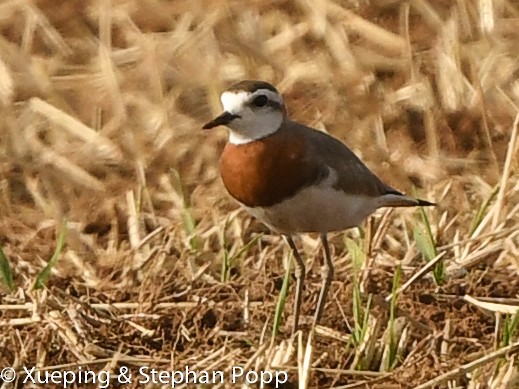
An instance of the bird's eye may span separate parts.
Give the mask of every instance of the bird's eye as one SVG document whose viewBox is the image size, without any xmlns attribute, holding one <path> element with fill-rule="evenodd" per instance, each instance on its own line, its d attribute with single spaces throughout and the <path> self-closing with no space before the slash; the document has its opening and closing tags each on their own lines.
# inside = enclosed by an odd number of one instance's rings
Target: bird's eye
<svg viewBox="0 0 519 389">
<path fill-rule="evenodd" d="M 259 95 L 253 100 L 253 104 L 257 107 L 262 107 L 266 105 L 268 100 L 268 99 L 266 95 Z"/>
</svg>

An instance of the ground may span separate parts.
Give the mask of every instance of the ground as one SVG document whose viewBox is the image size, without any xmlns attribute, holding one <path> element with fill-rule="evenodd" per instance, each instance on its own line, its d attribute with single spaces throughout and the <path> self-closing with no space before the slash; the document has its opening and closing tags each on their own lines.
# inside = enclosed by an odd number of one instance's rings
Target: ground
<svg viewBox="0 0 519 389">
<path fill-rule="evenodd" d="M 166 372 L 198 373 L 223 371 L 224 383 L 178 384 L 174 387 L 239 387 L 231 382 L 233 368 L 277 374 L 284 388 L 347 388 L 518 387 L 519 319 L 519 167 L 517 134 L 519 117 L 519 5 L 517 1 L 305 1 L 205 1 L 183 0 L 71 1 L 4 1 L 0 7 L 0 249 L 0 369 L 12 367 L 18 378 L 0 387 L 24 387 L 23 381 L 48 372 L 74 372 L 77 387 L 103 387 L 102 376 L 96 384 L 79 384 L 80 371 L 110 372 L 113 387 L 142 387 L 138 369 L 145 366 Z M 226 193 L 218 174 L 218 158 L 228 135 L 224 127 L 204 132 L 200 126 L 220 112 L 219 93 L 240 79 L 264 79 L 279 87 L 291 118 L 327 132 L 345 142 L 382 179 L 397 189 L 438 203 L 425 209 L 381 210 L 359 228 L 330 235 L 336 273 L 322 322 L 312 331 L 312 318 L 319 290 L 322 255 L 318 236 L 304 234 L 296 240 L 308 264 L 301 331 L 292 338 L 294 283 L 289 267 L 290 252 L 283 240 L 246 214 Z M 134 376 L 129 382 L 119 382 L 116 374 L 128 367 Z M 63 377 L 57 377 L 51 386 L 63 387 Z"/>
</svg>

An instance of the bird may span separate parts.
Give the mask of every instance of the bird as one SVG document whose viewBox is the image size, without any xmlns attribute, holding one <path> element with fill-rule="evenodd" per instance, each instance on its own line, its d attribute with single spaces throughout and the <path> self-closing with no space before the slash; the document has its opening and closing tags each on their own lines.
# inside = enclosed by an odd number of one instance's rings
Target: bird
<svg viewBox="0 0 519 389">
<path fill-rule="evenodd" d="M 306 273 L 305 264 L 294 243 L 293 236 L 304 233 L 319 233 L 324 251 L 324 263 L 321 269 L 321 286 L 314 317 L 314 325 L 318 324 L 322 316 L 334 271 L 328 240 L 328 233 L 357 227 L 371 214 L 381 207 L 407 207 L 436 205 L 431 202 L 407 196 L 381 181 L 343 142 L 328 134 L 291 120 L 288 116 L 283 97 L 273 85 L 265 81 L 253 80 L 241 80 L 221 93 L 222 113 L 201 127 L 206 130 L 225 125 L 229 131 L 229 137 L 220 157 L 220 174 L 227 192 L 247 211 L 274 232 L 282 235 L 293 253 L 296 283 L 292 335 L 298 330 L 304 282 Z"/>
</svg>

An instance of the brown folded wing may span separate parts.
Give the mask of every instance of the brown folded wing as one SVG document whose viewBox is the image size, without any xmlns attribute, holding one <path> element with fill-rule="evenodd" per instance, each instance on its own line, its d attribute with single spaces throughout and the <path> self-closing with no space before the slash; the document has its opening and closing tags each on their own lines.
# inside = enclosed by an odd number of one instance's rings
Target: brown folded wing
<svg viewBox="0 0 519 389">
<path fill-rule="evenodd" d="M 337 173 L 337 181 L 334 187 L 343 191 L 348 194 L 359 195 L 364 195 L 370 197 L 378 197 L 388 193 L 399 194 L 400 193 L 382 182 L 351 150 L 337 139 L 326 134 L 308 127 L 305 127 L 290 121 L 286 128 L 296 137 L 306 139 L 311 152 L 312 158 L 316 159 L 311 163 L 326 166 L 332 169 Z"/>
</svg>

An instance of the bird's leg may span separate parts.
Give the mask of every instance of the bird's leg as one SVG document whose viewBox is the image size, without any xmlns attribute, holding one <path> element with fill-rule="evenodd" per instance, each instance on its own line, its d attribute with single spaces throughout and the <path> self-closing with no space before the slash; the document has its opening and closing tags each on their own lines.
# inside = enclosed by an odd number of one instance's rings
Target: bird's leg
<svg viewBox="0 0 519 389">
<path fill-rule="evenodd" d="M 334 271 L 333 263 L 331 259 L 329 247 L 326 233 L 321 234 L 321 238 L 323 245 L 325 257 L 325 261 L 321 269 L 322 284 L 316 310 L 315 315 L 314 325 L 317 325 L 322 315 L 330 285 L 333 277 Z"/>
<path fill-rule="evenodd" d="M 294 309 L 294 318 L 292 330 L 292 335 L 297 331 L 298 327 L 300 312 L 303 289 L 304 282 L 305 278 L 305 266 L 303 261 L 301 257 L 293 240 L 290 235 L 285 235 L 286 240 L 292 250 L 295 261 L 296 292 L 295 294 Z"/>
</svg>

